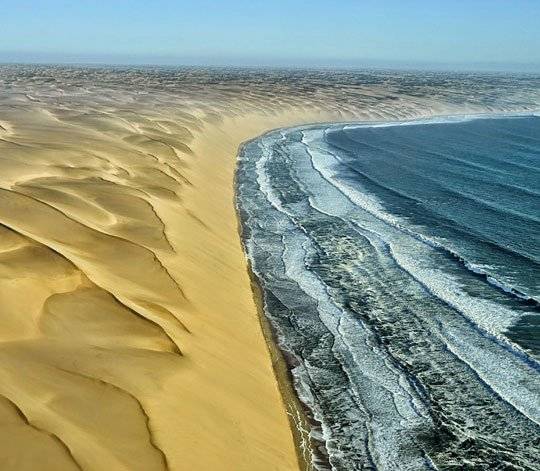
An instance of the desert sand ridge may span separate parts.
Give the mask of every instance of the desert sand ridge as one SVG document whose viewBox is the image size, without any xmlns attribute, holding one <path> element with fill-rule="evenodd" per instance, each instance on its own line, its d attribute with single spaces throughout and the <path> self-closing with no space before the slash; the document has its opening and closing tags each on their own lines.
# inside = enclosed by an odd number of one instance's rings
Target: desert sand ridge
<svg viewBox="0 0 540 471">
<path fill-rule="evenodd" d="M 238 234 L 233 182 L 237 149 L 242 142 L 272 128 L 319 121 L 390 120 L 434 115 L 537 110 L 540 105 L 539 77 L 366 72 L 346 72 L 213 69 L 96 68 L 31 66 L 0 66 L 0 468 L 4 470 L 291 470 L 301 467 L 262 331 Z"/>
</svg>

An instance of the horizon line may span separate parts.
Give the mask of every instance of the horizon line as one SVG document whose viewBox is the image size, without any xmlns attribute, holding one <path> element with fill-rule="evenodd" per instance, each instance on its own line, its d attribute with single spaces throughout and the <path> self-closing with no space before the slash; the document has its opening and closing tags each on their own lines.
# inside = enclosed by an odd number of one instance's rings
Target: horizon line
<svg viewBox="0 0 540 471">
<path fill-rule="evenodd" d="M 268 63 L 226 62 L 214 63 L 202 61 L 198 62 L 181 61 L 175 62 L 127 61 L 115 61 L 55 60 L 3 60 L 0 56 L 0 66 L 15 65 L 21 65 L 83 67 L 100 67 L 183 68 L 217 68 L 224 69 L 228 68 L 245 69 L 306 70 L 319 70 L 352 71 L 371 70 L 375 71 L 430 72 L 479 73 L 510 74 L 527 74 L 540 75 L 540 64 L 526 64 L 518 63 L 512 64 L 490 63 L 444 63 L 380 61 L 381 63 L 348 64 L 314 63 Z"/>
<path fill-rule="evenodd" d="M 265 57 L 259 58 L 247 56 L 241 57 L 223 57 L 210 55 L 192 56 L 109 54 L 87 54 L 0 51 L 0 64 L 26 64 L 77 65 L 142 66 L 173 67 L 227 67 L 250 68 L 279 68 L 312 69 L 332 68 L 337 69 L 363 69 L 414 70 L 482 72 L 540 73 L 540 62 L 471 61 L 437 61 L 396 59 L 352 58 L 307 58 Z"/>
</svg>

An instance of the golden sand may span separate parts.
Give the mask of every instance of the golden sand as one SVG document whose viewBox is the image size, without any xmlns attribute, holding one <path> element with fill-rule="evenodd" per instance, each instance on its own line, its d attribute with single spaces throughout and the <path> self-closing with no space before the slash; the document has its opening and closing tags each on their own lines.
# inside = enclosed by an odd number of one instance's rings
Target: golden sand
<svg viewBox="0 0 540 471">
<path fill-rule="evenodd" d="M 238 144 L 274 125 L 287 124 L 290 118 L 264 119 L 256 115 L 204 124 L 193 138 L 186 128 L 181 141 L 170 145 L 163 139 L 141 137 L 118 117 L 92 117 L 60 118 L 45 110 L 34 109 L 7 116 L 11 130 L 2 134 L 0 206 L 0 293 L 3 305 L 0 320 L 0 415 L 2 422 L 0 448 L 2 469 L 173 470 L 286 470 L 299 468 L 288 420 L 263 336 L 238 235 L 232 183 Z M 161 125 L 145 123 L 147 133 Z"/>
<path fill-rule="evenodd" d="M 282 397 L 273 369 L 271 352 L 265 342 L 238 233 L 233 182 L 237 149 L 242 142 L 272 128 L 316 121 L 350 119 L 387 119 L 453 110 L 445 101 L 410 97 L 406 102 L 372 100 L 392 94 L 383 87 L 304 90 L 292 84 L 228 83 L 208 82 L 206 75 L 179 85 L 171 92 L 166 85 L 155 86 L 150 73 L 128 74 L 112 84 L 106 72 L 87 72 L 46 68 L 19 81 L 19 70 L 8 71 L 0 96 L 0 470 L 228 470 L 296 470 L 301 466 L 291 427 L 289 393 Z"/>
</svg>

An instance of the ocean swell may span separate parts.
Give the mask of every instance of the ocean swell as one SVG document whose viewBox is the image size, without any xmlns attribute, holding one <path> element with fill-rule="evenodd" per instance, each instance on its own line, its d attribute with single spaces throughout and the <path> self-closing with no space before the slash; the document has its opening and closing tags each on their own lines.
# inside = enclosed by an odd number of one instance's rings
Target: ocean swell
<svg viewBox="0 0 540 471">
<path fill-rule="evenodd" d="M 519 117 L 503 117 L 494 125 L 482 116 L 416 122 L 311 126 L 274 131 L 246 144 L 240 152 L 237 180 L 237 202 L 243 228 L 244 246 L 263 291 L 265 311 L 289 360 L 296 390 L 314 423 L 314 458 L 315 469 L 351 470 L 360 469 L 400 470 L 443 469 L 537 469 L 540 448 L 534 438 L 540 433 L 540 390 L 538 354 L 527 338 L 508 335 L 513 326 L 526 316 L 534 316 L 537 306 L 536 287 L 516 275 L 524 264 L 534 272 L 533 258 L 520 259 L 514 252 L 527 250 L 527 246 L 512 247 L 500 226 L 494 233 L 504 237 L 490 241 L 467 235 L 467 219 L 463 216 L 459 231 L 443 220 L 446 208 L 428 215 L 422 205 L 431 198 L 442 200 L 443 196 L 421 189 L 408 200 L 401 192 L 375 194 L 368 181 L 372 173 L 400 185 L 400 180 L 392 171 L 393 160 L 381 161 L 380 154 L 366 154 L 354 149 L 345 152 L 327 139 L 329 133 L 358 132 L 354 139 L 378 139 L 377 148 L 388 139 L 386 132 L 413 123 L 419 136 L 418 153 L 429 132 L 454 139 L 461 126 L 472 126 L 479 136 L 493 132 L 493 126 L 511 127 L 518 136 Z M 489 228 L 491 213 L 486 210 L 478 214 Z M 418 183 L 405 182 L 411 189 Z M 443 126 L 456 126 L 448 132 Z"/>
</svg>

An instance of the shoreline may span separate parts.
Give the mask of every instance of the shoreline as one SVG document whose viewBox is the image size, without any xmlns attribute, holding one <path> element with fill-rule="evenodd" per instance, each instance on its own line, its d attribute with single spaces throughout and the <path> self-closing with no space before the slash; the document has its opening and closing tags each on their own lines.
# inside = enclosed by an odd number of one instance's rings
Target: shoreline
<svg viewBox="0 0 540 471">
<path fill-rule="evenodd" d="M 246 252 L 243 239 L 243 227 L 237 197 L 237 178 L 238 158 L 244 146 L 250 142 L 259 139 L 263 136 L 281 129 L 289 129 L 289 127 L 279 127 L 265 130 L 260 134 L 241 143 L 238 147 L 233 183 L 234 187 L 234 203 L 238 225 L 238 234 L 243 249 L 250 281 L 253 299 L 256 306 L 261 329 L 270 356 L 275 377 L 288 419 L 297 456 L 300 471 L 314 471 L 313 457 L 325 462 L 327 461 L 325 443 L 321 441 L 319 445 L 325 449 L 324 455 L 320 450 L 315 450 L 316 443 L 310 433 L 312 429 L 316 424 L 310 416 L 310 411 L 301 401 L 295 389 L 293 376 L 291 371 L 292 365 L 286 358 L 284 353 L 279 345 L 279 340 L 269 319 L 267 318 L 263 292 L 259 279 L 253 270 L 251 261 Z M 316 126 L 315 122 L 297 125 L 292 127 Z"/>
<path fill-rule="evenodd" d="M 259 314 L 260 326 L 267 346 L 275 376 L 282 399 L 283 405 L 286 411 L 296 451 L 300 471 L 310 471 L 314 470 L 311 458 L 314 453 L 310 430 L 312 425 L 307 415 L 307 411 L 299 399 L 294 388 L 293 379 L 289 364 L 279 346 L 278 341 L 270 322 L 266 317 L 262 289 L 256 276 L 249 262 L 248 267 L 254 300 Z"/>
<path fill-rule="evenodd" d="M 298 301 L 299 292 L 294 291 L 293 285 L 296 286 L 295 280 L 302 279 L 302 276 L 293 276 L 299 272 L 285 261 L 284 253 L 301 252 L 298 244 L 292 244 L 284 249 L 279 244 L 286 245 L 286 240 L 290 242 L 293 238 L 286 235 L 295 231 L 289 227 L 297 221 L 307 221 L 305 226 L 314 227 L 315 216 L 312 220 L 302 214 L 305 209 L 303 205 L 297 204 L 301 198 L 297 196 L 301 191 L 294 185 L 298 183 L 291 174 L 295 175 L 300 181 L 304 168 L 311 168 L 303 162 L 300 151 L 296 152 L 292 150 L 288 153 L 284 149 L 289 141 L 295 144 L 301 141 L 311 143 L 310 139 L 304 140 L 299 132 L 295 132 L 303 129 L 318 128 L 322 125 L 308 125 L 304 126 L 277 129 L 284 132 L 269 131 L 274 135 L 265 140 L 260 137 L 249 141 L 252 145 L 248 153 L 240 157 L 242 172 L 239 173 L 240 179 L 240 184 L 236 183 L 240 197 L 241 204 L 236 205 L 241 209 L 237 212 L 245 218 L 247 239 L 245 243 L 249 257 L 253 262 L 252 272 L 257 270 L 259 281 L 269 293 L 270 319 L 275 322 L 284 342 L 287 352 L 289 348 L 302 358 L 304 341 L 306 338 L 306 345 L 310 345 L 307 340 L 312 333 L 316 334 L 316 330 L 310 331 L 297 327 L 302 323 L 298 321 L 304 312 L 309 312 L 309 308 L 299 312 L 299 306 L 308 306 L 307 302 Z M 529 117 L 536 121 L 537 116 L 533 113 L 520 114 L 516 113 L 485 114 L 478 118 L 486 121 L 490 118 L 497 119 L 515 117 Z M 301 189 L 308 188 L 317 188 L 317 185 L 308 185 L 314 182 L 306 178 L 297 184 Z M 422 118 L 422 125 L 437 121 L 437 115 L 428 119 Z M 273 155 L 276 162 L 275 172 L 272 173 L 271 159 L 268 155 Z M 303 263 L 301 258 L 295 259 L 300 271 Z M 317 206 L 311 202 L 307 205 L 311 209 Z M 322 214 L 332 214 L 332 211 L 326 211 L 322 209 Z M 288 342 L 286 333 L 290 328 L 291 332 Z M 319 208 L 323 205 L 320 200 L 316 200 Z M 274 335 L 273 342 L 279 345 L 280 340 L 276 340 Z M 326 386 L 323 380 L 323 387 L 319 391 L 326 390 Z M 293 188 L 289 194 L 287 183 Z M 312 156 L 312 168 L 319 169 L 313 162 Z M 307 190 L 302 194 L 314 195 Z M 288 140 L 287 134 L 295 136 Z M 274 144 L 279 149 L 274 153 Z M 481 375 L 487 372 L 480 369 Z M 342 127 L 343 122 L 335 125 Z M 315 192 L 314 200 L 319 195 Z M 353 345 L 352 341 L 344 343 Z M 306 381 L 310 384 L 312 377 Z M 490 387 L 492 382 L 486 380 Z M 515 122 L 507 118 L 507 122 Z M 311 325 L 306 320 L 305 325 Z M 505 351 L 503 344 L 501 351 Z M 282 154 L 288 157 L 283 159 Z M 296 164 L 297 160 L 303 163 Z M 288 284 L 287 277 L 291 280 Z M 277 299 L 274 303 L 274 295 Z M 266 335 L 272 335 L 272 331 Z M 304 233 L 302 229 L 298 232 Z M 309 292 L 305 291 L 307 297 Z M 254 294 L 260 296 L 256 291 Z M 290 249 L 291 245 L 295 250 Z M 524 411 L 523 415 L 528 416 Z M 443 352 L 448 351 L 443 348 Z M 468 321 L 467 316 L 463 315 Z"/>
<path fill-rule="evenodd" d="M 231 230 L 234 224 L 234 234 L 226 235 L 220 230 L 224 237 L 230 240 L 238 249 L 238 258 L 235 262 L 243 272 L 235 275 L 237 282 L 246 278 L 246 284 L 242 284 L 242 291 L 249 299 L 249 311 L 252 311 L 257 326 L 258 334 L 252 333 L 261 339 L 271 372 L 265 380 L 273 383 L 279 402 L 280 415 L 286 424 L 285 428 L 275 429 L 273 433 L 281 437 L 288 435 L 288 445 L 294 456 L 295 465 L 282 466 L 284 470 L 295 469 L 311 471 L 310 452 L 305 446 L 307 435 L 300 430 L 306 429 L 308 422 L 293 386 L 288 365 L 273 336 L 271 328 L 263 311 L 263 302 L 258 283 L 250 268 L 250 263 L 245 254 L 241 237 L 241 222 L 237 212 L 236 199 L 236 172 L 239 152 L 244 142 L 250 141 L 277 127 L 287 127 L 314 122 L 321 113 L 292 112 L 270 117 L 255 113 L 247 114 L 237 119 L 226 118 L 218 125 L 202 132 L 204 141 L 202 148 L 193 147 L 197 155 L 204 155 L 206 159 L 215 154 L 215 149 L 210 153 L 206 152 L 206 147 L 213 142 L 218 142 L 227 155 L 220 155 L 219 167 L 213 166 L 208 172 L 202 171 L 201 176 L 211 192 L 210 201 L 224 197 L 225 193 L 216 191 L 215 182 L 221 180 L 223 191 L 231 196 L 227 197 L 231 219 Z M 253 426 L 262 427 L 268 432 L 268 423 L 260 423 Z M 221 176 L 217 179 L 211 175 L 217 171 Z M 224 170 L 228 175 L 225 179 L 221 179 Z M 246 312 L 245 322 L 252 315 Z M 265 403 L 265 408 L 276 407 Z M 267 469 L 261 462 L 260 469 Z M 282 454 L 285 443 L 280 447 Z M 211 276 L 207 271 L 205 277 Z M 214 223 L 209 227 L 217 227 Z M 232 295 L 228 292 L 227 299 Z M 220 220 L 225 214 L 220 214 Z M 271 414 L 277 414 L 277 409 Z M 271 444 L 272 440 L 266 443 Z"/>
<path fill-rule="evenodd" d="M 265 312 L 263 291 L 257 276 L 253 271 L 251 262 L 246 253 L 243 240 L 243 227 L 239 211 L 240 211 L 237 199 L 237 178 L 238 158 L 245 144 L 250 141 L 258 138 L 265 133 L 245 141 L 238 146 L 233 181 L 234 195 L 233 200 L 237 221 L 237 228 L 238 234 L 246 262 L 246 267 L 250 280 L 250 285 L 254 302 L 256 306 L 260 326 L 271 361 L 273 370 L 280 394 L 287 416 L 293 440 L 298 461 L 299 471 L 313 471 L 313 466 L 310 458 L 313 453 L 310 431 L 311 426 L 304 407 L 298 397 L 296 393 L 290 368 L 279 345 L 277 337 Z"/>
<path fill-rule="evenodd" d="M 363 126 L 367 127 L 393 125 L 399 126 L 406 125 L 419 125 L 433 123 L 447 123 L 460 122 L 478 119 L 493 119 L 509 117 L 534 116 L 537 111 L 527 111 L 523 112 L 501 112 L 466 114 L 438 115 L 431 115 L 395 120 L 380 121 L 376 120 L 352 121 L 343 120 L 308 122 L 266 129 L 254 137 L 248 138 L 238 146 L 235 171 L 233 179 L 234 193 L 234 205 L 237 217 L 238 233 L 246 261 L 254 301 L 256 305 L 262 331 L 269 353 L 284 406 L 287 413 L 301 471 L 310 471 L 314 468 L 310 457 L 319 456 L 324 460 L 324 455 L 314 450 L 314 443 L 310 433 L 311 428 L 318 425 L 309 417 L 310 410 L 300 400 L 295 389 L 291 367 L 279 345 L 279 341 L 265 312 L 264 297 L 258 277 L 253 270 L 251 261 L 247 255 L 245 248 L 242 234 L 243 228 L 237 197 L 237 177 L 238 159 L 244 147 L 249 143 L 260 139 L 264 136 L 281 130 L 310 129 L 325 126 Z M 320 444 L 325 447 L 324 441 Z M 310 455 L 306 456 L 306 450 Z"/>
</svg>

